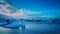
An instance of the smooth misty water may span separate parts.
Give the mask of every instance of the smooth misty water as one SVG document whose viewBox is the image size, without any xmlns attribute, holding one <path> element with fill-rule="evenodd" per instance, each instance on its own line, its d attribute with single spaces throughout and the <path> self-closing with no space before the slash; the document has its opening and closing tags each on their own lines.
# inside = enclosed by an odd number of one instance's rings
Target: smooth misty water
<svg viewBox="0 0 60 34">
<path fill-rule="evenodd" d="M 29 22 L 26 22 L 25 26 L 27 27 L 23 30 L 21 29 L 12 29 L 4 28 L 0 27 L 0 34 L 60 34 L 60 24 L 42 24 L 39 22 L 31 22 L 33 23 Z"/>
</svg>

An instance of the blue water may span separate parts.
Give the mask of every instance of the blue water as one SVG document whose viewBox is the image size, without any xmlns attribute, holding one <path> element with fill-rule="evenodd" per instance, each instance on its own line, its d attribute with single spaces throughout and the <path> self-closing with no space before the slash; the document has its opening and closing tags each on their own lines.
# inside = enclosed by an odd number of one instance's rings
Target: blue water
<svg viewBox="0 0 60 34">
<path fill-rule="evenodd" d="M 25 29 L 11 29 L 0 27 L 0 34 L 60 34 L 60 24 L 44 24 L 42 23 L 41 25 L 41 22 L 24 22 L 26 27 Z"/>
</svg>

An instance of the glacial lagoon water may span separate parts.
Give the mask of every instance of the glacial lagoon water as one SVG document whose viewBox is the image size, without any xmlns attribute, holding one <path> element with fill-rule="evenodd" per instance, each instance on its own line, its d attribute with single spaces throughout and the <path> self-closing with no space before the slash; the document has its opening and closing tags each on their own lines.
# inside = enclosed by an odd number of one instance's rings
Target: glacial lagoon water
<svg viewBox="0 0 60 34">
<path fill-rule="evenodd" d="M 44 24 L 40 22 L 24 22 L 26 27 L 24 28 L 26 29 L 12 29 L 0 27 L 0 34 L 60 34 L 60 24 Z"/>
</svg>

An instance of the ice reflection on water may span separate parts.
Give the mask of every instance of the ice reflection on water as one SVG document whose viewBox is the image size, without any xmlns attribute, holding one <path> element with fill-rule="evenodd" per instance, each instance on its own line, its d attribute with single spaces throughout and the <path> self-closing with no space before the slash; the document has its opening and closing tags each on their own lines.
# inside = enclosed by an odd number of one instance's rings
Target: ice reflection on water
<svg viewBox="0 0 60 34">
<path fill-rule="evenodd" d="M 60 24 L 41 24 L 37 22 L 35 23 L 29 23 L 29 22 L 24 25 L 26 26 L 25 30 L 21 29 L 12 29 L 4 28 L 0 27 L 0 34 L 60 34 Z"/>
</svg>

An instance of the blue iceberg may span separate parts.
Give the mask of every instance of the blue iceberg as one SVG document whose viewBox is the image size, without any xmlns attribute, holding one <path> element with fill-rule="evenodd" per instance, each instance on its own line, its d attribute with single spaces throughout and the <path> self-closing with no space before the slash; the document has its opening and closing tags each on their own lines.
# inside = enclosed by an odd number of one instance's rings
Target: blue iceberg
<svg viewBox="0 0 60 34">
<path fill-rule="evenodd" d="M 8 28 L 13 29 L 19 29 L 21 27 L 23 30 L 25 28 L 25 24 L 22 22 L 16 20 L 8 16 L 0 14 L 0 27 Z"/>
</svg>

